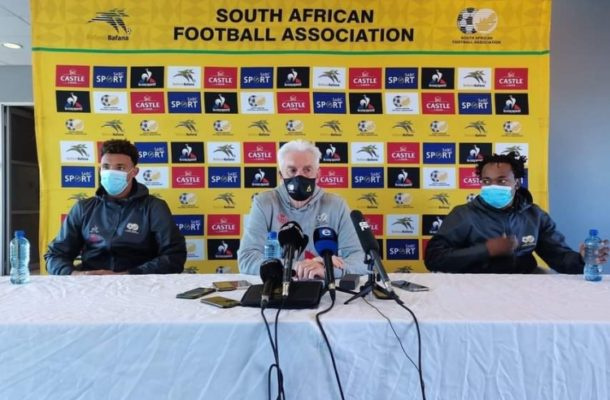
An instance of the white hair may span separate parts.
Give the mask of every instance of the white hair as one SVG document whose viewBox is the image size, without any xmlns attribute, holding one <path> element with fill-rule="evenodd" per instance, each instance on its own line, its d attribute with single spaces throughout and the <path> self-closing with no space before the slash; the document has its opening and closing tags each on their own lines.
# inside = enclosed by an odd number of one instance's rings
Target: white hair
<svg viewBox="0 0 610 400">
<path fill-rule="evenodd" d="M 281 172 L 285 168 L 286 158 L 287 153 L 292 152 L 309 152 L 313 155 L 314 161 L 314 168 L 318 169 L 320 164 L 321 154 L 320 150 L 312 143 L 304 140 L 299 139 L 297 140 L 293 140 L 282 145 L 278 152 L 277 157 L 278 163 Z"/>
</svg>

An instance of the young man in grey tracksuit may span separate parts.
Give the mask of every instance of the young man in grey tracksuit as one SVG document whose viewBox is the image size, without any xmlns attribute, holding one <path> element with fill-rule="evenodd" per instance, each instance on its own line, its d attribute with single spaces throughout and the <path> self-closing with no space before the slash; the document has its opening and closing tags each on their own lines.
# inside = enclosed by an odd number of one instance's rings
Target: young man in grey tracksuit
<svg viewBox="0 0 610 400">
<path fill-rule="evenodd" d="M 274 189 L 255 196 L 240 245 L 238 256 L 239 269 L 241 273 L 258 274 L 260 266 L 265 259 L 263 254 L 264 246 L 269 231 L 278 231 L 286 222 L 295 221 L 300 225 L 304 233 L 310 237 L 305 249 L 293 267 L 299 279 L 323 278 L 325 274 L 323 261 L 314 248 L 313 237 L 314 230 L 319 227 L 330 227 L 337 233 L 339 256 L 332 257 L 337 278 L 345 273 L 365 274 L 368 270 L 364 261 L 365 256 L 350 218 L 350 210 L 345 201 L 337 195 L 327 193 L 315 185 L 319 175 L 320 152 L 313 144 L 298 139 L 284 144 L 277 155 L 282 183 Z"/>
</svg>

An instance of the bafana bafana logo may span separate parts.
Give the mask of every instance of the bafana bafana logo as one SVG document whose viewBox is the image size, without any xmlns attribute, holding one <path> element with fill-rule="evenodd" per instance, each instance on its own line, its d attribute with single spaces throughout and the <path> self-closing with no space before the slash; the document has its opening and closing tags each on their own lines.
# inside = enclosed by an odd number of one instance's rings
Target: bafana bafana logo
<svg viewBox="0 0 610 400">
<path fill-rule="evenodd" d="M 111 26 L 115 30 L 116 34 L 107 36 L 107 40 L 129 40 L 129 36 L 133 30 L 125 24 L 124 18 L 128 17 L 128 14 L 122 9 L 115 8 L 110 10 L 106 11 L 97 12 L 94 18 L 90 19 L 87 23 L 96 22 L 102 22 L 107 24 Z"/>
</svg>

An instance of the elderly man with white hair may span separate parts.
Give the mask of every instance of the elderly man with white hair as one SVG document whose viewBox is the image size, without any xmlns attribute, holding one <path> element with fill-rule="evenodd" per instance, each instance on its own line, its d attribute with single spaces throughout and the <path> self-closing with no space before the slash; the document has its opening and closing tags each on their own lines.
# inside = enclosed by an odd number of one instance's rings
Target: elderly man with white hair
<svg viewBox="0 0 610 400">
<path fill-rule="evenodd" d="M 302 228 L 304 233 L 312 237 L 315 229 L 319 227 L 329 227 L 337 232 L 339 255 L 332 258 L 336 277 L 345 273 L 364 274 L 368 271 L 364 260 L 365 256 L 350 218 L 350 210 L 345 201 L 335 194 L 327 193 L 316 185 L 320 175 L 319 163 L 321 156 L 319 149 L 311 143 L 303 140 L 296 140 L 285 143 L 278 152 L 279 175 L 283 183 L 274 189 L 262 193 L 254 197 L 248 220 L 238 253 L 239 272 L 249 274 L 258 274 L 261 263 L 265 260 L 263 252 L 267 233 L 271 231 L 279 231 L 283 224 L 289 221 L 296 221 Z M 311 238 L 305 250 L 295 264 L 296 275 L 298 279 L 324 278 L 325 273 L 323 261 L 316 252 Z"/>
</svg>

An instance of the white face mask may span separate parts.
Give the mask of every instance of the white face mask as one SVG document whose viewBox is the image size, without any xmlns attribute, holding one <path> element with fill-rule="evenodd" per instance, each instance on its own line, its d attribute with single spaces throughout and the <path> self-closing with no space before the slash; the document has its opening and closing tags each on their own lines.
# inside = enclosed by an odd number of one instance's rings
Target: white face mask
<svg viewBox="0 0 610 400">
<path fill-rule="evenodd" d="M 128 179 L 128 175 L 130 171 L 128 172 L 116 170 L 102 170 L 100 173 L 101 180 L 101 184 L 110 196 L 116 196 L 123 192 L 129 183 Z"/>
</svg>

